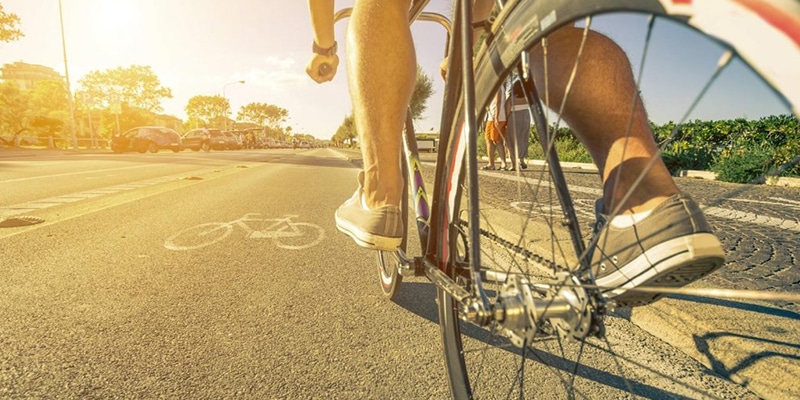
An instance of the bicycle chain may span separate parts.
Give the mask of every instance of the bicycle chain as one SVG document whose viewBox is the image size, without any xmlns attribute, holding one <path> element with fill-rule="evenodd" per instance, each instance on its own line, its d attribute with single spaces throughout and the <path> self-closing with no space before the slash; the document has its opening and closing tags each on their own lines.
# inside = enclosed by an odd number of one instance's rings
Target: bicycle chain
<svg viewBox="0 0 800 400">
<path fill-rule="evenodd" d="M 501 245 L 507 249 L 535 262 L 550 268 L 554 271 L 570 271 L 569 269 L 552 261 L 545 257 L 538 254 L 534 253 L 527 249 L 513 243 L 483 228 L 479 228 L 481 235 Z M 458 225 L 467 228 L 467 222 L 460 218 Z"/>
</svg>

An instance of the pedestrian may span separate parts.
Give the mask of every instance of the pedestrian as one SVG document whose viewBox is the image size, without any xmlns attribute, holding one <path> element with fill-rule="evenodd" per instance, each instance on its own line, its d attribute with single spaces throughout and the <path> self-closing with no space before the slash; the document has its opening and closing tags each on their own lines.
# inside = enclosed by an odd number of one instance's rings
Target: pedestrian
<svg viewBox="0 0 800 400">
<path fill-rule="evenodd" d="M 496 158 L 495 152 L 499 153 L 501 160 L 501 169 L 504 170 L 508 169 L 506 158 L 505 141 L 507 124 L 504 98 L 505 88 L 503 84 L 496 94 L 487 111 L 485 133 L 488 160 L 488 164 L 482 167 L 483 170 L 496 170 L 495 164 Z"/>
<path fill-rule="evenodd" d="M 505 97 L 506 108 L 508 115 L 507 119 L 506 140 L 506 148 L 509 154 L 511 169 L 528 169 L 525 160 L 528 156 L 528 152 L 531 120 L 528 102 L 525 97 L 524 88 L 522 82 L 518 76 L 513 76 Z"/>
</svg>

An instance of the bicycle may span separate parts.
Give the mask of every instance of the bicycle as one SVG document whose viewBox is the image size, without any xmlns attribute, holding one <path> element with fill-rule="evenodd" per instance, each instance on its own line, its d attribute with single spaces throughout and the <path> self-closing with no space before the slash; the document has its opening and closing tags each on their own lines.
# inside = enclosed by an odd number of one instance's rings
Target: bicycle
<svg viewBox="0 0 800 400">
<path fill-rule="evenodd" d="M 208 246 L 223 240 L 233 232 L 234 227 L 239 227 L 243 229 L 249 239 L 272 239 L 276 246 L 286 249 L 297 250 L 308 248 L 320 243 L 324 237 L 324 232 L 322 228 L 314 224 L 302 222 L 294 222 L 295 215 L 290 215 L 280 218 L 261 218 L 259 213 L 249 213 L 238 219 L 228 222 L 215 222 L 202 224 L 185 229 L 171 236 L 165 240 L 164 247 L 171 250 L 179 251 L 192 250 Z M 248 223 L 260 223 L 269 222 L 263 229 L 253 229 Z"/>
<path fill-rule="evenodd" d="M 680 129 L 716 80 L 734 59 L 749 66 L 797 116 L 800 104 L 800 4 L 778 0 L 719 1 L 683 0 L 600 1 L 530 0 L 498 1 L 493 19 L 472 24 L 470 0 L 458 0 L 452 21 L 443 15 L 423 11 L 428 0 L 413 1 L 409 21 L 436 21 L 448 29 L 448 59 L 439 151 L 434 173 L 433 202 L 429 202 L 410 115 L 403 134 L 406 187 L 403 206 L 405 226 L 409 226 L 408 208 L 414 207 L 421 256 L 408 256 L 408 233 L 398 252 L 377 252 L 381 288 L 386 297 L 395 298 L 404 276 L 425 276 L 436 286 L 438 314 L 449 386 L 454 399 L 524 397 L 539 388 L 552 397 L 551 389 L 564 388 L 568 398 L 583 396 L 580 367 L 589 348 L 612 355 L 598 364 L 622 372 L 621 361 L 615 358 L 604 327 L 614 304 L 595 283 L 586 255 L 595 240 L 580 227 L 589 225 L 586 213 L 575 210 L 575 185 L 569 182 L 559 162 L 559 111 L 552 117 L 545 109 L 561 110 L 570 95 L 567 88 L 561 104 L 547 104 L 548 88 L 540 88 L 532 78 L 525 56 L 536 44 L 546 49 L 546 37 L 559 28 L 576 22 L 587 32 L 595 20 L 615 11 L 645 16 L 640 71 L 645 65 L 653 32 L 664 23 L 685 28 L 723 48 L 719 61 L 683 116 L 662 143 L 665 147 L 681 133 Z M 491 97 L 512 72 L 521 77 L 546 165 L 531 178 L 478 172 L 477 121 L 481 121 Z M 663 287 L 636 288 L 650 293 L 800 302 L 799 293 L 743 290 L 715 290 Z M 484 28 L 487 34 L 472 58 L 472 27 Z M 492 192 L 508 194 L 515 201 L 493 198 L 478 188 L 494 185 Z M 678 397 L 713 397 L 712 393 L 676 390 Z M 627 379 L 618 390 L 636 392 Z M 572 76 L 583 61 L 578 50 Z M 348 9 L 337 12 L 336 21 L 350 15 Z M 507 184 L 491 183 L 489 178 L 502 176 Z M 797 266 L 798 259 L 790 256 L 788 267 Z M 529 212 L 519 212 L 520 204 L 526 204 Z M 790 281 L 783 289 L 793 289 Z"/>
</svg>

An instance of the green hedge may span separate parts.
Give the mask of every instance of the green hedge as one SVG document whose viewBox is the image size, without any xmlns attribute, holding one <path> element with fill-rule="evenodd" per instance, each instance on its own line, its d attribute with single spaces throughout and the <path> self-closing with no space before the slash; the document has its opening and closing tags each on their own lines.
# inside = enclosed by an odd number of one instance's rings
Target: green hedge
<svg viewBox="0 0 800 400">
<path fill-rule="evenodd" d="M 720 180 L 734 182 L 751 182 L 762 181 L 765 174 L 800 177 L 800 125 L 794 115 L 777 115 L 754 120 L 740 119 L 713 121 L 690 121 L 681 125 L 678 130 L 673 122 L 661 125 L 650 124 L 656 140 L 662 149 L 662 155 L 667 166 L 674 173 L 683 170 L 695 170 L 716 171 Z M 568 128 L 559 128 L 556 144 L 561 161 L 582 162 L 593 162 L 585 149 Z M 538 142 L 535 131 L 532 127 L 529 154 L 531 159 L 543 158 L 543 152 Z"/>
</svg>

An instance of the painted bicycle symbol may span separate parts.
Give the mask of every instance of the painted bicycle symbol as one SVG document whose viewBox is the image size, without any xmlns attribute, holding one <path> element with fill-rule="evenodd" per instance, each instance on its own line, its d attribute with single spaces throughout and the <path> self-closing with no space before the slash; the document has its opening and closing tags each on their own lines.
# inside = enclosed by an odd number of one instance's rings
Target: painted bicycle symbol
<svg viewBox="0 0 800 400">
<path fill-rule="evenodd" d="M 271 239 L 280 248 L 295 250 L 309 248 L 321 242 L 324 237 L 324 230 L 318 225 L 302 222 L 294 222 L 295 215 L 288 215 L 281 218 L 264 218 L 258 213 L 249 213 L 234 221 L 206 223 L 185 229 L 166 239 L 163 247 L 168 249 L 178 251 L 190 250 L 208 246 L 223 240 L 231 234 L 235 227 L 240 227 L 245 231 L 248 239 Z M 254 229 L 251 225 L 258 225 L 265 226 L 261 229 Z"/>
</svg>

